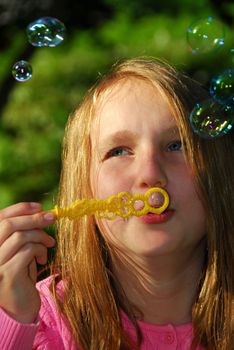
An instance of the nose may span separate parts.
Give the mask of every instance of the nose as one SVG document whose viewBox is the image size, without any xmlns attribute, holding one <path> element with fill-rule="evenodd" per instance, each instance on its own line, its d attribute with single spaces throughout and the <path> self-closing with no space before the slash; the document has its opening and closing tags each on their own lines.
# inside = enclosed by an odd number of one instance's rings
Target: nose
<svg viewBox="0 0 234 350">
<path fill-rule="evenodd" d="M 145 157 L 141 159 L 140 158 L 136 168 L 136 178 L 135 176 L 136 181 L 135 184 L 137 188 L 141 190 L 145 190 L 152 187 L 160 187 L 165 188 L 167 185 L 167 176 L 165 166 L 163 163 L 163 160 L 161 160 L 154 154 Z"/>
</svg>

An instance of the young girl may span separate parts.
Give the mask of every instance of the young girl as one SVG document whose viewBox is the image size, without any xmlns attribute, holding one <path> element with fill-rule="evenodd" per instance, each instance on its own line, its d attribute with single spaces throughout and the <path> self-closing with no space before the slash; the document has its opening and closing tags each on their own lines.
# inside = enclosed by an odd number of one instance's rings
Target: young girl
<svg viewBox="0 0 234 350">
<path fill-rule="evenodd" d="M 129 349 L 186 350 L 193 349 L 232 350 L 234 342 L 234 285 L 234 200 L 233 196 L 234 180 L 234 145 L 232 133 L 212 141 L 202 139 L 192 131 L 188 119 L 189 114 L 196 102 L 207 98 L 207 93 L 199 85 L 166 64 L 156 60 L 139 58 L 126 61 L 114 66 L 113 70 L 89 91 L 88 95 L 69 120 L 64 141 L 63 162 L 58 207 L 67 207 L 78 198 L 90 198 L 105 199 L 125 190 L 133 195 L 142 194 L 154 186 L 166 190 L 170 198 L 169 207 L 161 214 L 149 214 L 143 216 L 117 217 L 113 220 L 101 219 L 96 216 L 84 216 L 77 220 L 62 219 L 57 221 L 56 256 L 50 277 L 36 284 L 36 263 L 45 264 L 47 259 L 47 248 L 54 246 L 54 240 L 43 231 L 44 227 L 56 221 L 55 214 L 43 211 L 39 203 L 20 203 L 0 210 L 0 350 L 54 349 L 106 350 Z"/>
</svg>

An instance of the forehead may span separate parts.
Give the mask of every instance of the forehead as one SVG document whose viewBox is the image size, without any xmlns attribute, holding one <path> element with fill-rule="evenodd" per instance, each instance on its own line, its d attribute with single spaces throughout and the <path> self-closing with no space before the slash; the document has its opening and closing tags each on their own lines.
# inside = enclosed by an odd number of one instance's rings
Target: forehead
<svg viewBox="0 0 234 350">
<path fill-rule="evenodd" d="M 143 80 L 134 78 L 134 79 L 123 80 L 112 86 L 103 93 L 102 96 L 96 104 L 95 115 L 91 130 L 91 139 L 96 138 L 100 139 L 120 130 L 124 129 L 134 131 L 132 132 L 142 131 L 150 127 L 160 130 L 176 127 L 176 123 L 173 114 L 172 108 L 165 93 L 160 89 L 148 82 Z"/>
</svg>

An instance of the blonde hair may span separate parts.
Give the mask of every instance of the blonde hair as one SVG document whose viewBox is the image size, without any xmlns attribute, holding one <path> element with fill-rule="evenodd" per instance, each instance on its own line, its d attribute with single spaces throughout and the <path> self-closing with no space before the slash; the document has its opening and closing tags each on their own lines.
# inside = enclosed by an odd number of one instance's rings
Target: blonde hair
<svg viewBox="0 0 234 350">
<path fill-rule="evenodd" d="M 90 131 L 95 112 L 95 106 L 109 88 L 124 79 L 142 79 L 153 85 L 168 101 L 172 109 L 180 131 L 182 139 L 186 141 L 188 161 L 191 165 L 206 213 L 207 221 L 207 254 L 196 299 L 192 311 L 192 319 L 194 330 L 193 346 L 200 344 L 211 350 L 230 350 L 234 343 L 234 290 L 234 200 L 233 196 L 234 190 L 234 142 L 231 135 L 210 141 L 202 139 L 193 133 L 188 121 L 189 113 L 196 102 L 207 97 L 207 93 L 199 84 L 180 73 L 166 63 L 153 59 L 138 58 L 121 62 L 114 66 L 110 73 L 94 86 L 88 93 L 84 100 L 71 116 L 66 127 L 63 152 L 63 160 L 58 205 L 63 207 L 68 205 L 78 198 L 88 198 L 92 196 L 89 180 L 89 175 L 91 156 Z M 61 311 L 67 320 L 75 341 L 84 350 L 106 349 L 110 350 L 125 349 L 137 349 L 142 338 L 129 302 L 124 296 L 111 270 L 111 255 L 108 245 L 98 231 L 93 217 L 84 217 L 77 221 L 61 220 L 58 225 L 57 252 L 52 272 L 64 281 L 65 290 L 62 302 L 54 293 Z M 119 314 L 120 309 L 125 311 L 136 328 L 139 343 L 134 345 L 122 329 Z M 56 289 L 57 277 L 54 282 L 54 292 Z"/>
</svg>

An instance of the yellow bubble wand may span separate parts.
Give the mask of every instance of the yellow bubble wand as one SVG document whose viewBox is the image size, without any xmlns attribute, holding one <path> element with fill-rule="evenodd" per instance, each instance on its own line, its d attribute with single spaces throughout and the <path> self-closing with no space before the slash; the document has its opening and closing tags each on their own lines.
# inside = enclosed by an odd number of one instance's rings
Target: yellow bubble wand
<svg viewBox="0 0 234 350">
<path fill-rule="evenodd" d="M 56 207 L 49 211 L 54 213 L 57 219 L 66 218 L 70 220 L 75 220 L 85 215 L 95 215 L 99 218 L 113 220 L 118 216 L 123 218 L 127 218 L 134 215 L 137 216 L 141 216 L 150 213 L 160 214 L 165 211 L 169 204 L 169 195 L 165 190 L 159 187 L 155 187 L 148 190 L 143 194 L 136 194 L 132 195 L 127 192 L 121 192 L 116 195 L 111 195 L 107 200 L 97 199 L 81 199 L 77 200 L 68 207 L 62 208 Z"/>
</svg>

